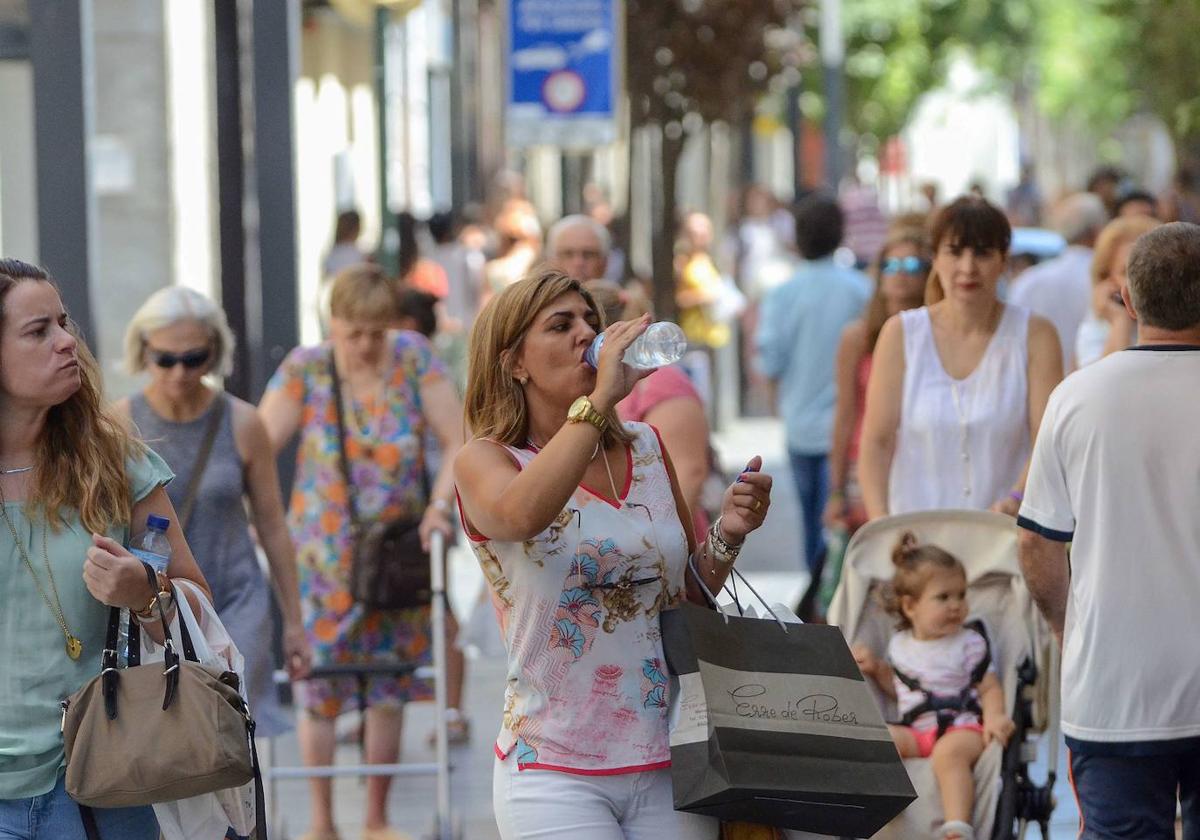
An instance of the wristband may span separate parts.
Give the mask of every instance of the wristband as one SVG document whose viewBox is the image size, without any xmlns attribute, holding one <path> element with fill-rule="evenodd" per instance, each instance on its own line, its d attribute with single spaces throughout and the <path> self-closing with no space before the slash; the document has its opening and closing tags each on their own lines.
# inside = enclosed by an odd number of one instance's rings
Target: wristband
<svg viewBox="0 0 1200 840">
<path fill-rule="evenodd" d="M 1024 502 L 1023 501 L 1024 496 L 1023 491 L 1013 490 L 1008 494 L 1008 498 L 1018 503 Z"/>
</svg>

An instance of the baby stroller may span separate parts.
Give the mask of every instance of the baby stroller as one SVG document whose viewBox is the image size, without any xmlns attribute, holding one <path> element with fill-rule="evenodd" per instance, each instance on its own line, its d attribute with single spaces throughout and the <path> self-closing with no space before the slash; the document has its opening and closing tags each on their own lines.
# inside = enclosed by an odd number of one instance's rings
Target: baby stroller
<svg viewBox="0 0 1200 840">
<path fill-rule="evenodd" d="M 895 618 L 884 611 L 879 594 L 893 574 L 892 550 L 905 530 L 914 532 L 921 543 L 934 543 L 958 557 L 967 571 L 970 614 L 986 625 L 997 676 L 1004 686 L 1006 703 L 1017 729 L 1004 750 L 995 742 L 986 749 L 975 767 L 976 796 L 972 823 L 978 840 L 1014 840 L 1025 837 L 1029 824 L 1039 824 L 1043 838 L 1048 838 L 1058 745 L 1058 648 L 1048 627 L 1041 618 L 1024 583 L 1017 558 L 1017 528 L 1013 518 L 991 512 L 946 510 L 904 514 L 870 522 L 855 534 L 846 550 L 841 580 L 829 609 L 828 622 L 840 626 L 850 645 L 863 644 L 882 657 L 895 627 Z M 931 837 L 942 817 L 940 797 L 929 758 L 904 761 L 919 798 L 875 837 L 914 840 Z M 1047 744 L 1049 776 L 1042 786 L 1029 777 L 1029 764 L 1037 758 L 1039 743 Z M 894 701 L 877 692 L 886 719 L 896 720 Z"/>
</svg>

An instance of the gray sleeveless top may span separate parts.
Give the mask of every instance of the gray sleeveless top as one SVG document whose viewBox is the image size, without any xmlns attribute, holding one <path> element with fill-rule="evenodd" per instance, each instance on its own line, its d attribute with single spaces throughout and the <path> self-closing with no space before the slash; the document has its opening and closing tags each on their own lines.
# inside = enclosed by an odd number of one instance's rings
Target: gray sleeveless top
<svg viewBox="0 0 1200 840">
<path fill-rule="evenodd" d="M 245 503 L 244 467 L 235 442 L 232 419 L 233 407 L 230 397 L 220 393 L 203 415 L 185 423 L 166 420 L 153 411 L 142 393 L 131 398 L 131 415 L 144 440 L 169 464 L 177 478 L 165 488 L 176 510 L 180 512 L 209 420 L 219 401 L 225 401 L 225 408 L 185 531 L 186 540 L 212 591 L 215 609 L 245 659 L 248 694 L 260 735 L 269 736 L 290 728 L 290 722 L 279 707 L 272 677 L 274 665 L 271 590 L 260 567 L 250 535 Z"/>
</svg>

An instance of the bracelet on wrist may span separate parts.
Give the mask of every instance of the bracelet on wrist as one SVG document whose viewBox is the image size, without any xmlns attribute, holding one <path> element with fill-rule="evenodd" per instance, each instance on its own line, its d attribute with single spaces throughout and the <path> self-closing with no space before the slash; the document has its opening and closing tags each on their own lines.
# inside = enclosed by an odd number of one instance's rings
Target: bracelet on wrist
<svg viewBox="0 0 1200 840">
<path fill-rule="evenodd" d="M 1018 503 L 1023 502 L 1024 495 L 1023 491 L 1019 490 L 1013 490 L 1008 493 L 1008 498 Z"/>
<path fill-rule="evenodd" d="M 733 545 L 724 540 L 720 532 L 721 516 L 709 527 L 708 536 L 708 542 L 714 560 L 723 565 L 730 565 L 735 561 L 741 550 L 743 544 Z"/>
</svg>

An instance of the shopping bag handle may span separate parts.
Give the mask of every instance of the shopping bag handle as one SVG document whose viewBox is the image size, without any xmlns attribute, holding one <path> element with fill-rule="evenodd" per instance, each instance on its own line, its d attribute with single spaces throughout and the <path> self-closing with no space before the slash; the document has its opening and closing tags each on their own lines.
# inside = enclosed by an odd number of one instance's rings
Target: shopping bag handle
<svg viewBox="0 0 1200 840">
<path fill-rule="evenodd" d="M 696 565 L 695 556 L 688 556 L 688 566 L 695 580 L 711 605 L 723 619 L 727 625 L 730 617 L 721 608 L 712 592 L 704 582 Z M 732 575 L 746 585 L 784 632 L 788 632 L 787 626 L 760 594 L 748 581 L 742 573 L 733 566 L 730 570 Z M 736 594 L 726 587 L 725 591 L 729 592 L 740 613 L 743 612 L 741 603 Z"/>
</svg>

